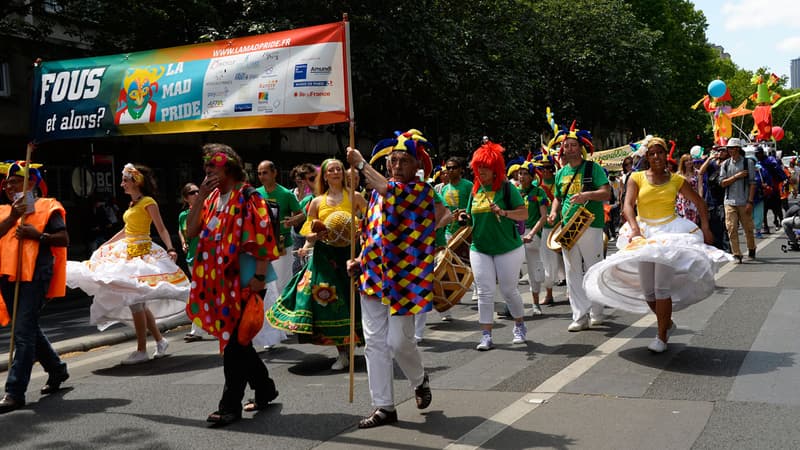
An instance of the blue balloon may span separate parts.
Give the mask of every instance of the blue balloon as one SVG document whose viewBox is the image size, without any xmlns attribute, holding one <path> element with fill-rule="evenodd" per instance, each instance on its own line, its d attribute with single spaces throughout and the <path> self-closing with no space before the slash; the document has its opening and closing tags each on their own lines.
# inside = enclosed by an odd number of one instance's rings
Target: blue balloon
<svg viewBox="0 0 800 450">
<path fill-rule="evenodd" d="M 721 97 L 725 94 L 727 87 L 725 83 L 721 80 L 717 79 L 710 82 L 707 89 L 709 95 L 715 98 Z"/>
</svg>

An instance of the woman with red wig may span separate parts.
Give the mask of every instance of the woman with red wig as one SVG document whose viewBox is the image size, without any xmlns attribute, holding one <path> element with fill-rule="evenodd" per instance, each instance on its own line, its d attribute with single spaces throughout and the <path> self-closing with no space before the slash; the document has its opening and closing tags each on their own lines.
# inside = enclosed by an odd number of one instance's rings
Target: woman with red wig
<svg viewBox="0 0 800 450">
<path fill-rule="evenodd" d="M 503 147 L 486 139 L 483 145 L 475 152 L 470 164 L 475 176 L 474 186 L 466 211 L 462 215 L 461 220 L 471 219 L 473 228 L 470 252 L 470 263 L 474 274 L 478 295 L 479 322 L 483 333 L 477 349 L 484 351 L 493 348 L 492 333 L 494 314 L 494 299 L 496 284 L 500 285 L 501 292 L 515 321 L 512 344 L 525 343 L 526 331 L 522 299 L 517 287 L 521 267 L 525 254 L 516 222 L 528 219 L 528 212 L 520 193 L 505 177 L 505 163 L 502 155 Z"/>
</svg>

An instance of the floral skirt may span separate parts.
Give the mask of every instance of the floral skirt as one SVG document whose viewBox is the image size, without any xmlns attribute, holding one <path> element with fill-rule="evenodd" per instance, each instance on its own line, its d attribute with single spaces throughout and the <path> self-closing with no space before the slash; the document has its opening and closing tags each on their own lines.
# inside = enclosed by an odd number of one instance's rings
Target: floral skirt
<svg viewBox="0 0 800 450">
<path fill-rule="evenodd" d="M 318 345 L 345 345 L 349 343 L 350 327 L 350 295 L 351 281 L 346 272 L 346 264 L 350 251 L 349 247 L 334 247 L 321 242 L 316 242 L 311 256 L 303 270 L 294 275 L 276 302 L 266 313 L 266 318 L 273 327 L 297 334 L 300 342 L 308 342 Z M 356 292 L 355 310 L 356 342 L 362 342 L 360 311 L 360 303 Z"/>
<path fill-rule="evenodd" d="M 164 249 L 155 244 L 150 244 L 149 253 L 129 258 L 128 246 L 124 239 L 98 248 L 88 261 L 67 261 L 67 286 L 80 289 L 94 298 L 90 310 L 90 321 L 102 331 L 117 322 L 123 322 L 132 325 L 131 305 L 145 303 L 158 322 L 185 315 L 185 308 L 189 296 L 190 284 L 186 275 L 170 258 Z"/>
<path fill-rule="evenodd" d="M 583 284 L 589 298 L 593 301 L 615 308 L 638 313 L 650 312 L 643 293 L 639 276 L 639 262 L 651 262 L 669 266 L 675 271 L 670 290 L 674 310 L 679 310 L 710 296 L 715 288 L 715 275 L 721 265 L 733 259 L 731 255 L 715 247 L 704 244 L 702 232 L 696 224 L 686 219 L 675 216 L 651 221 L 637 219 L 643 238 L 630 241 L 631 229 L 627 223 L 620 229 L 617 244 L 619 251 L 591 267 L 585 275 Z"/>
</svg>

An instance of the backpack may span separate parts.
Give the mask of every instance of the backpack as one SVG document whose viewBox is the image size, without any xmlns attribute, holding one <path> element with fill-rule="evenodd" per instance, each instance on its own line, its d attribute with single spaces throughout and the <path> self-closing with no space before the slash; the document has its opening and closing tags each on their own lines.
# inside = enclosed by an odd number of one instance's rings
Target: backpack
<svg viewBox="0 0 800 450">
<path fill-rule="evenodd" d="M 283 238 L 280 229 L 280 206 L 275 200 L 263 198 L 267 206 L 267 210 L 273 232 L 275 238 L 280 252 L 283 253 L 285 246 Z M 259 195 L 256 188 L 249 185 L 247 185 L 243 190 L 245 201 L 248 201 L 253 194 Z"/>
</svg>

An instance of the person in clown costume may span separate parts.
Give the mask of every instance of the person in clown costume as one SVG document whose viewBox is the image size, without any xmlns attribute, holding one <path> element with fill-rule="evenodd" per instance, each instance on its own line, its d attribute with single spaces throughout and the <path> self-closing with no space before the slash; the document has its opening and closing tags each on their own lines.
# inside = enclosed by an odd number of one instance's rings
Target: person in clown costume
<svg viewBox="0 0 800 450">
<path fill-rule="evenodd" d="M 676 328 L 671 311 L 684 308 L 711 295 L 715 288 L 715 274 L 720 264 L 733 259 L 731 255 L 704 243 L 713 243 L 713 237 L 710 230 L 706 204 L 686 179 L 667 170 L 667 151 L 664 139 L 654 137 L 649 140 L 645 156 L 649 166 L 647 170 L 635 172 L 628 181 L 625 209 L 626 222 L 620 230 L 617 245 L 620 251 L 588 269 L 583 285 L 591 300 L 628 311 L 642 313 L 651 310 L 657 316 L 657 335 L 648 346 L 649 351 L 660 353 L 666 351 L 669 336 Z M 697 207 L 700 227 L 694 222 L 677 215 L 675 207 L 679 191 Z"/>
<path fill-rule="evenodd" d="M 359 258 L 348 261 L 348 271 L 359 274 L 360 298 L 369 387 L 374 411 L 358 423 L 358 428 L 370 428 L 398 422 L 393 389 L 393 358 L 414 388 L 417 409 L 425 409 L 431 404 L 432 396 L 428 376 L 425 372 L 420 353 L 414 340 L 414 315 L 431 311 L 433 300 L 433 282 L 435 229 L 447 224 L 451 216 L 449 210 L 435 199 L 435 191 L 429 184 L 419 180 L 416 174 L 420 167 L 427 173 L 433 168 L 425 148 L 430 145 L 418 130 L 412 129 L 406 132 L 396 132 L 396 137 L 382 140 L 375 147 L 369 164 L 357 149 L 347 148 L 347 159 L 350 165 L 362 173 L 368 185 L 373 188 L 363 229 L 363 247 Z M 391 176 L 389 180 L 370 165 L 385 156 Z"/>
<path fill-rule="evenodd" d="M 56 200 L 51 198 L 34 198 L 33 193 L 38 186 L 45 196 L 47 191 L 38 168 L 41 164 L 30 164 L 20 161 L 0 165 L 0 171 L 8 176 L 3 183 L 5 192 L 14 204 L 0 206 L 0 294 L 0 324 L 7 325 L 16 305 L 16 322 L 14 326 L 14 354 L 7 376 L 4 395 L 0 402 L 0 415 L 23 407 L 33 365 L 38 360 L 48 375 L 47 383 L 41 388 L 41 394 L 49 394 L 58 390 L 63 382 L 68 379 L 67 364 L 61 360 L 39 326 L 40 310 L 48 299 L 62 297 L 65 293 L 66 248 L 70 240 L 66 230 L 64 207 Z M 27 189 L 28 196 L 23 195 L 23 183 L 26 166 L 29 174 Z M 18 300 L 15 305 L 15 287 L 18 281 Z M 22 248 L 22 257 L 17 255 Z"/>
<path fill-rule="evenodd" d="M 561 144 L 560 155 L 563 166 L 555 175 L 554 196 L 551 209 L 547 219 L 548 223 L 554 224 L 560 212 L 562 227 L 566 225 L 577 211 L 580 205 L 584 205 L 594 215 L 594 219 L 570 250 L 562 246 L 566 275 L 569 300 L 572 311 L 572 322 L 568 327 L 568 331 L 574 332 L 587 329 L 591 326 L 602 325 L 604 318 L 602 304 L 590 301 L 583 287 L 584 271 L 603 259 L 603 229 L 605 225 L 603 206 L 603 202 L 610 199 L 610 184 L 602 166 L 586 159 L 594 150 L 591 133 L 585 130 L 576 129 L 574 121 L 570 128 L 560 128 L 548 145 L 548 149 L 557 144 Z"/>
<path fill-rule="evenodd" d="M 137 348 L 121 364 L 137 364 L 146 362 L 150 359 L 146 351 L 147 330 L 157 343 L 153 358 L 166 357 L 168 342 L 160 333 L 158 323 L 169 319 L 183 316 L 189 292 L 189 281 L 185 274 L 175 263 L 177 255 L 154 198 L 156 194 L 156 182 L 149 167 L 129 163 L 123 167 L 121 187 L 131 198 L 130 206 L 123 215 L 124 228 L 95 251 L 87 262 L 68 261 L 67 266 L 67 285 L 72 288 L 79 288 L 94 298 L 90 310 L 90 321 L 102 331 L 117 322 L 132 323 L 137 335 Z M 154 224 L 167 250 L 153 243 L 149 233 Z"/>
<path fill-rule="evenodd" d="M 218 339 L 223 358 L 225 383 L 218 409 L 207 417 L 207 421 L 221 427 L 239 420 L 243 410 L 250 412 L 263 409 L 279 395 L 265 365 L 258 355 L 249 336 L 240 335 L 243 313 L 249 294 L 264 291 L 268 278 L 275 279 L 276 275 L 269 264 L 280 257 L 276 236 L 273 232 L 266 202 L 255 190 L 245 182 L 246 176 L 240 157 L 230 146 L 211 142 L 203 147 L 204 170 L 206 174 L 187 218 L 187 238 L 199 236 L 196 258 L 192 270 L 192 286 L 186 311 L 189 318 Z M 244 391 L 248 383 L 255 392 L 255 397 L 242 406 Z"/>
</svg>

